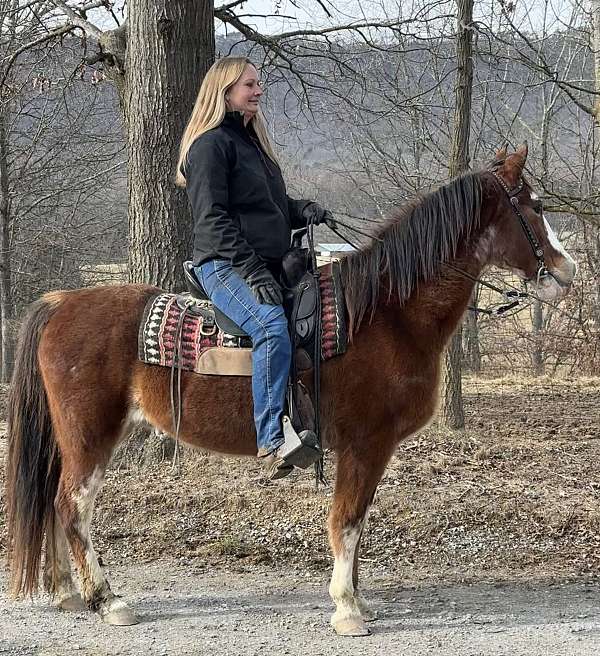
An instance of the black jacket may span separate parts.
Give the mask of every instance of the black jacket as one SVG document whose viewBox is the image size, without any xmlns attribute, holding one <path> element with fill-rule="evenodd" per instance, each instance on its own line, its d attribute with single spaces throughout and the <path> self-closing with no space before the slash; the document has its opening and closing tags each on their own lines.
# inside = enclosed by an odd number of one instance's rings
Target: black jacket
<svg viewBox="0 0 600 656">
<path fill-rule="evenodd" d="M 306 222 L 301 213 L 310 201 L 290 199 L 287 195 L 284 181 L 279 168 L 262 150 L 251 126 L 245 127 L 242 113 L 228 112 L 220 125 L 197 138 L 189 149 L 184 170 L 187 192 L 191 205 L 194 222 L 194 244 L 193 261 L 196 266 L 214 258 L 228 259 L 244 277 L 266 264 L 277 264 L 290 246 L 291 229 L 304 227 Z"/>
</svg>

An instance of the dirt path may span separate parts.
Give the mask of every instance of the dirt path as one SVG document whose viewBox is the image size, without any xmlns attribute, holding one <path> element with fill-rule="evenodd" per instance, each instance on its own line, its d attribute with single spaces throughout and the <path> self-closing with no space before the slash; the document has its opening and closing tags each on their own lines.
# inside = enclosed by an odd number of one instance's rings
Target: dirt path
<svg viewBox="0 0 600 656">
<path fill-rule="evenodd" d="M 167 562 L 109 572 L 115 587 L 130 600 L 142 619 L 138 626 L 125 628 L 108 627 L 86 613 L 68 614 L 49 608 L 46 601 L 13 603 L 0 594 L 0 654 L 52 656 L 75 654 L 98 656 L 126 654 L 150 656 L 167 654 L 254 655 L 266 654 L 323 656 L 335 654 L 420 656 L 434 653 L 438 656 L 596 656 L 600 649 L 600 587 L 583 583 L 552 585 L 479 584 L 405 587 L 389 579 L 369 579 L 370 595 L 382 617 L 373 626 L 373 636 L 357 639 L 338 639 L 327 624 L 331 610 L 324 578 L 254 567 L 244 571 L 207 573 Z"/>
</svg>

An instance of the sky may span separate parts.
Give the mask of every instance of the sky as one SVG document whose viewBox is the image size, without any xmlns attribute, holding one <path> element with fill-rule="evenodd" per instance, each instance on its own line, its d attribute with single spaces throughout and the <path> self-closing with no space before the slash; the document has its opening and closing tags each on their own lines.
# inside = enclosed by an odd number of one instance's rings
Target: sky
<svg viewBox="0 0 600 656">
<path fill-rule="evenodd" d="M 442 14 L 453 14 L 456 10 L 456 0 L 322 0 L 322 4 L 330 11 L 331 17 L 327 16 L 326 12 L 317 0 L 248 0 L 234 10 L 241 20 L 263 34 L 279 33 L 297 29 L 321 28 L 330 25 L 337 25 L 372 19 L 381 20 L 414 17 L 420 15 L 419 8 L 427 6 L 429 17 Z M 554 31 L 569 22 L 574 7 L 581 4 L 576 0 L 530 0 L 526 2 L 513 1 L 515 8 L 512 18 L 518 26 L 528 32 L 539 31 L 545 21 L 547 31 Z M 499 16 L 501 0 L 477 0 L 475 19 L 489 26 L 491 15 Z M 114 27 L 114 23 L 102 9 L 90 13 L 90 19 L 102 29 Z M 230 27 L 216 20 L 217 33 L 225 34 L 234 30 Z M 116 12 L 120 19 L 123 0 L 116 0 L 115 5 Z M 226 4 L 229 0 L 215 0 L 215 5 Z"/>
<path fill-rule="evenodd" d="M 383 18 L 386 12 L 392 16 L 397 16 L 400 6 L 409 11 L 413 0 L 334 0 L 322 0 L 322 4 L 331 12 L 332 18 L 328 17 L 324 9 L 317 0 L 247 0 L 243 4 L 235 8 L 235 13 L 245 22 L 263 33 L 276 33 L 301 28 L 319 28 L 324 26 L 363 20 L 367 17 L 372 18 Z M 105 10 L 99 9 L 89 12 L 90 20 L 103 29 L 114 27 L 114 21 L 107 16 Z M 121 19 L 122 0 L 116 0 L 115 5 L 115 12 Z M 218 32 L 224 34 L 225 26 L 217 20 Z M 215 0 L 215 6 L 227 4 L 228 0 Z"/>
</svg>

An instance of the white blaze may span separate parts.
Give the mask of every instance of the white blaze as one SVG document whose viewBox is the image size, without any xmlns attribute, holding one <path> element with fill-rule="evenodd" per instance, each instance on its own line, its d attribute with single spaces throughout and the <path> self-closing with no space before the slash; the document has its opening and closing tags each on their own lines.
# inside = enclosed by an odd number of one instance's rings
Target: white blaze
<svg viewBox="0 0 600 656">
<path fill-rule="evenodd" d="M 544 216 L 544 224 L 547 232 L 549 244 L 558 252 L 569 262 L 575 266 L 575 262 L 568 253 L 562 244 L 554 231 L 548 222 Z"/>
</svg>

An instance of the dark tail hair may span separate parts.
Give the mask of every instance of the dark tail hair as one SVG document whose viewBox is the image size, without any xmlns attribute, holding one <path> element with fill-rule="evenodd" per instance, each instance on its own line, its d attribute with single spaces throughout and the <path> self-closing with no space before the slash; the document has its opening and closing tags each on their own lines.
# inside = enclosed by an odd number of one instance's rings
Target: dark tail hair
<svg viewBox="0 0 600 656">
<path fill-rule="evenodd" d="M 10 592 L 14 596 L 35 594 L 38 590 L 40 565 L 44 536 L 47 535 L 47 553 L 50 540 L 54 540 L 54 504 L 61 468 L 59 455 L 54 437 L 46 394 L 38 363 L 38 348 L 43 329 L 57 306 L 55 299 L 41 298 L 32 305 L 21 327 L 8 402 L 8 449 L 5 490 L 8 535 L 7 556 L 10 573 Z"/>
</svg>

